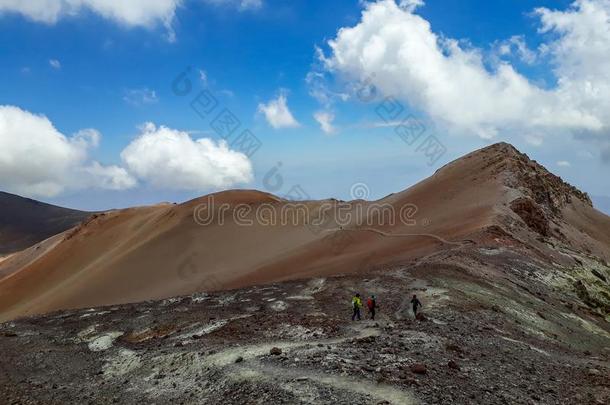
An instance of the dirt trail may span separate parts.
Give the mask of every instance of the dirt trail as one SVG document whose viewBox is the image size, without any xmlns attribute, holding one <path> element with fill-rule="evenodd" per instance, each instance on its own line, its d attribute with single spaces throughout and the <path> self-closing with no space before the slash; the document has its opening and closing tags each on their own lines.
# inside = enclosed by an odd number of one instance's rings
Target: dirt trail
<svg viewBox="0 0 610 405">
<path fill-rule="evenodd" d="M 271 349 L 275 347 L 285 350 L 303 347 L 310 345 L 315 345 L 320 343 L 326 345 L 336 345 L 354 339 L 359 339 L 374 336 L 380 336 L 380 330 L 366 327 L 359 330 L 357 334 L 339 338 L 302 341 L 298 342 L 290 341 L 281 341 L 261 344 L 245 345 L 240 347 L 236 347 L 221 351 L 211 356 L 207 357 L 203 362 L 207 365 L 217 367 L 223 367 L 235 363 L 236 359 L 240 357 L 244 360 L 247 360 L 268 354 Z"/>
<path fill-rule="evenodd" d="M 418 401 L 409 393 L 386 384 L 375 384 L 363 379 L 359 379 L 345 376 L 318 373 L 305 370 L 296 370 L 285 367 L 281 367 L 256 364 L 255 367 L 248 366 L 236 368 L 234 376 L 240 379 L 259 381 L 276 382 L 281 381 L 284 388 L 290 389 L 291 382 L 297 382 L 301 384 L 308 383 L 313 383 L 329 387 L 342 392 L 348 392 L 353 394 L 372 397 L 379 401 L 386 401 L 391 404 L 409 405 L 418 403 Z M 308 399 L 305 395 L 299 398 L 304 402 L 314 404 L 320 404 L 321 398 L 312 395 Z M 300 386 L 299 391 L 305 391 Z"/>
<path fill-rule="evenodd" d="M 262 364 L 255 358 L 269 354 L 273 347 L 280 348 L 283 352 L 320 344 L 327 345 L 336 345 L 356 339 L 360 339 L 380 335 L 380 329 L 365 326 L 361 327 L 354 327 L 355 334 L 338 338 L 313 340 L 298 342 L 280 342 L 248 345 L 225 350 L 203 359 L 205 365 L 222 369 L 227 375 L 239 380 L 280 383 L 284 390 L 302 393 L 306 390 L 309 395 L 299 396 L 303 402 L 315 404 L 320 403 L 321 398 L 313 392 L 317 390 L 310 385 L 320 385 L 330 389 L 362 396 L 370 396 L 381 401 L 386 401 L 392 404 L 401 404 L 405 405 L 418 403 L 412 394 L 385 384 L 375 384 L 363 379 L 317 372 L 306 369 L 296 369 L 274 365 Z M 294 383 L 298 383 L 298 387 L 292 387 Z M 243 359 L 239 362 L 235 362 L 239 358 Z"/>
<path fill-rule="evenodd" d="M 395 237 L 399 238 L 406 237 L 426 237 L 434 239 L 444 244 L 462 247 L 462 246 L 475 244 L 475 242 L 471 240 L 465 240 L 457 242 L 447 240 L 439 236 L 434 234 L 424 233 L 390 233 L 386 232 L 373 228 L 368 228 L 348 229 L 336 228 L 325 230 L 325 232 L 347 231 L 350 232 L 370 232 L 386 237 Z"/>
</svg>

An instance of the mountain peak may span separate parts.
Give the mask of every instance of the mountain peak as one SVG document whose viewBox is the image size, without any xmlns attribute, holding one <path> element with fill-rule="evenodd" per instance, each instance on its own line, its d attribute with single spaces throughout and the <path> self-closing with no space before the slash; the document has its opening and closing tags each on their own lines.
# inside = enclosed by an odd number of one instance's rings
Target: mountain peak
<svg viewBox="0 0 610 405">
<path fill-rule="evenodd" d="M 555 213 L 566 205 L 578 200 L 589 206 L 593 206 L 590 198 L 587 193 L 583 192 L 574 186 L 566 182 L 560 177 L 552 173 L 539 163 L 520 151 L 511 144 L 504 142 L 500 142 L 474 152 L 469 156 L 477 156 L 488 163 L 484 166 L 490 170 L 489 175 L 494 177 L 499 176 L 503 181 L 505 186 L 521 191 L 525 196 L 530 198 L 546 210 Z"/>
</svg>

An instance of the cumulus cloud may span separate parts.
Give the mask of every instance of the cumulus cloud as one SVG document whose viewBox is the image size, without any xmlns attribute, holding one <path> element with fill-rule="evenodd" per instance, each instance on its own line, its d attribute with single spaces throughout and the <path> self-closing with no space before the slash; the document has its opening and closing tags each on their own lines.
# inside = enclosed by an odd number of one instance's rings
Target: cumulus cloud
<svg viewBox="0 0 610 405">
<path fill-rule="evenodd" d="M 217 142 L 207 138 L 193 140 L 188 133 L 149 123 L 143 126 L 139 135 L 122 152 L 123 167 L 115 165 L 106 166 L 90 158 L 89 151 L 98 146 L 102 136 L 96 129 L 83 129 L 69 137 L 58 131 L 46 116 L 33 114 L 14 106 L 0 106 L 0 190 L 33 197 L 54 197 L 68 190 L 91 189 L 123 190 L 135 187 L 139 179 L 154 186 L 172 189 L 200 191 L 212 188 L 224 188 L 237 184 L 250 182 L 253 178 L 251 162 L 244 154 L 231 150 L 224 141 Z"/>
<path fill-rule="evenodd" d="M 349 100 L 349 94 L 346 92 L 339 92 L 332 89 L 332 83 L 331 85 L 332 78 L 323 71 L 323 67 L 319 67 L 311 71 L 306 76 L 305 81 L 308 86 L 310 95 L 326 108 L 328 108 L 338 100 L 345 101 Z M 316 48 L 316 52 L 318 56 L 322 61 L 324 57 L 319 48 Z"/>
<path fill-rule="evenodd" d="M 53 68 L 57 70 L 61 69 L 61 64 L 59 60 L 55 59 L 50 59 L 49 61 L 49 65 Z"/>
<path fill-rule="evenodd" d="M 430 23 L 414 11 L 423 1 L 381 0 L 365 4 L 360 21 L 354 26 L 341 28 L 334 39 L 329 41 L 330 55 L 319 58 L 327 71 L 340 76 L 353 83 L 372 82 L 381 95 L 392 95 L 408 102 L 411 106 L 424 112 L 441 128 L 455 133 L 474 134 L 487 139 L 493 138 L 500 133 L 506 136 L 519 134 L 541 142 L 543 138 L 557 132 L 585 132 L 608 137 L 610 124 L 610 4 L 609 0 L 577 0 L 566 10 L 560 11 L 541 8 L 535 10 L 534 15 L 540 19 L 540 33 L 544 33 L 546 41 L 538 52 L 550 62 L 557 84 L 553 89 L 542 88 L 517 71 L 509 62 L 501 61 L 491 69 L 484 59 L 485 52 L 457 40 L 439 35 L 434 32 Z M 505 52 L 516 52 L 522 59 L 532 61 L 534 53 L 527 48 L 523 36 L 509 39 Z"/>
<path fill-rule="evenodd" d="M 511 56 L 515 55 L 522 61 L 527 64 L 534 64 L 537 60 L 538 55 L 536 51 L 529 48 L 525 41 L 525 37 L 522 35 L 515 35 L 507 40 L 499 42 L 497 46 L 497 51 L 500 56 Z"/>
<path fill-rule="evenodd" d="M 336 128 L 332 124 L 334 120 L 335 116 L 331 113 L 326 111 L 320 111 L 314 112 L 314 119 L 319 123 L 322 130 L 324 132 L 327 134 L 331 134 L 336 132 Z"/>
<path fill-rule="evenodd" d="M 94 148 L 98 146 L 101 140 L 101 136 L 100 132 L 95 129 L 91 128 L 82 129 L 77 132 L 73 135 L 71 139 L 72 143 L 84 149 L 90 148 Z"/>
<path fill-rule="evenodd" d="M 18 14 L 32 21 L 47 24 L 56 24 L 60 19 L 77 17 L 88 12 L 93 13 L 126 27 L 139 27 L 152 28 L 160 25 L 166 28 L 166 37 L 169 42 L 173 42 L 177 39 L 172 26 L 174 21 L 177 8 L 184 4 L 186 0 L 0 0 L 0 16 L 4 14 Z M 263 0 L 203 0 L 208 3 L 218 5 L 227 5 L 241 11 L 256 10 L 263 7 Z"/>
<path fill-rule="evenodd" d="M 417 8 L 422 6 L 425 4 L 423 0 L 400 0 L 399 3 L 400 7 L 410 12 L 412 12 Z"/>
<path fill-rule="evenodd" d="M 107 166 L 102 165 L 98 162 L 94 161 L 88 165 L 79 170 L 85 175 L 81 178 L 81 186 L 86 187 L 93 185 L 97 188 L 112 190 L 121 190 L 133 188 L 137 185 L 137 180 L 123 168 L 115 165 Z"/>
<path fill-rule="evenodd" d="M 211 188 L 224 188 L 237 184 L 250 182 L 253 178 L 251 162 L 244 154 L 230 149 L 225 141 L 216 142 L 208 138 L 192 139 L 188 133 L 162 126 L 157 127 L 150 122 L 141 127 L 141 133 L 121 153 L 122 159 L 129 171 L 142 180 L 154 186 L 163 188 L 199 191 Z"/>
<path fill-rule="evenodd" d="M 65 136 L 56 129 L 46 116 L 33 114 L 14 106 L 0 106 L 0 186 L 3 190 L 34 197 L 50 197 L 55 196 L 68 189 L 89 188 L 123 189 L 135 186 L 136 181 L 126 170 L 117 166 L 104 166 L 90 159 L 87 152 L 99 144 L 100 133 L 93 129 L 82 130 L 70 137 Z"/>
<path fill-rule="evenodd" d="M 145 27 L 149 28 L 161 24 L 168 29 L 168 40 L 175 39 L 171 26 L 177 8 L 183 0 L 62 0 L 0 0 L 0 14 L 7 13 L 17 13 L 33 21 L 52 24 L 63 18 L 76 16 L 86 11 L 92 12 L 122 25 L 130 27 Z"/>
<path fill-rule="evenodd" d="M 571 167 L 571 163 L 569 161 L 561 160 L 563 161 L 558 161 L 557 164 L 558 166 L 563 167 Z"/>
<path fill-rule="evenodd" d="M 268 103 L 260 103 L 258 106 L 258 112 L 264 114 L 267 121 L 274 129 L 286 128 L 292 128 L 300 126 L 300 125 L 294 117 L 288 107 L 285 93 L 281 92 L 277 98 L 269 101 Z"/>
<path fill-rule="evenodd" d="M 147 88 L 140 88 L 138 89 L 129 89 L 124 92 L 123 100 L 128 103 L 133 105 L 138 106 L 146 104 L 153 104 L 158 102 L 158 97 L 155 91 Z"/>
</svg>

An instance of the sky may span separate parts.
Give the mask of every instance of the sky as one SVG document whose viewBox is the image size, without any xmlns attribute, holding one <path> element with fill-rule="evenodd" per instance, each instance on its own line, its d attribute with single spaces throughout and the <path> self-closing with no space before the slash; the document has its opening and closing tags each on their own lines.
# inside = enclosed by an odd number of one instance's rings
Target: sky
<svg viewBox="0 0 610 405">
<path fill-rule="evenodd" d="M 411 186 L 461 155 L 496 142 L 507 141 L 569 182 L 592 195 L 597 206 L 610 213 L 610 159 L 610 0 L 547 1 L 403 0 L 358 1 L 278 0 L 0 0 L 0 190 L 78 209 L 101 210 L 169 201 L 180 202 L 216 191 L 234 188 L 252 188 L 291 198 L 376 199 Z"/>
</svg>

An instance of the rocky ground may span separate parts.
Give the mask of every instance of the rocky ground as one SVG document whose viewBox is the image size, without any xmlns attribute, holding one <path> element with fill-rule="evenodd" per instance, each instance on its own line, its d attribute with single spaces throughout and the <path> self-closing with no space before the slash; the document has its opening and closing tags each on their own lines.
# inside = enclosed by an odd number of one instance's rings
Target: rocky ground
<svg viewBox="0 0 610 405">
<path fill-rule="evenodd" d="M 548 269 L 533 269 L 534 263 L 519 263 L 519 256 L 490 250 L 480 250 L 477 255 L 458 255 L 469 267 L 447 257 L 351 276 L 284 283 L 211 294 L 201 294 L 155 302 L 71 311 L 24 319 L 0 325 L 0 402 L 9 404 L 110 403 L 361 404 L 452 404 L 610 404 L 610 332 L 607 321 L 581 301 L 576 292 L 568 294 L 549 281 Z M 350 299 L 354 291 L 377 295 L 380 308 L 377 320 L 350 321 Z M 408 299 L 415 292 L 424 304 L 424 320 L 414 320 L 409 310 Z M 484 259 L 491 264 L 477 267 L 472 263 Z"/>
</svg>

